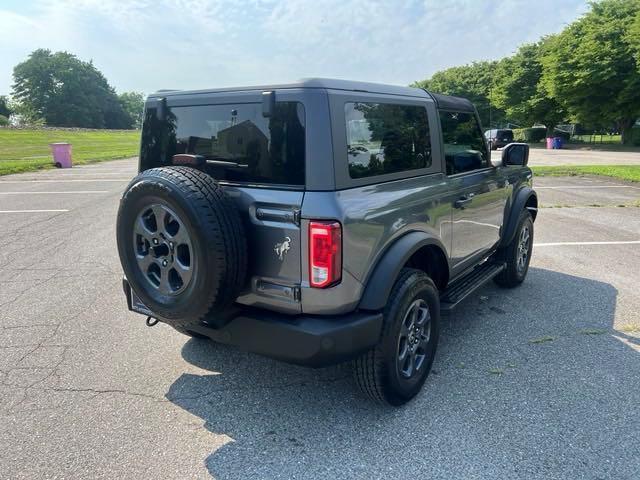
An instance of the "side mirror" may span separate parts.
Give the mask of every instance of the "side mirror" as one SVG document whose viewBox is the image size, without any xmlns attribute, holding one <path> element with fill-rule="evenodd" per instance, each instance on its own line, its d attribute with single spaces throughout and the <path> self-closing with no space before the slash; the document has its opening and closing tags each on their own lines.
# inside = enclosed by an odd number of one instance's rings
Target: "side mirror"
<svg viewBox="0 0 640 480">
<path fill-rule="evenodd" d="M 502 166 L 525 166 L 528 164 L 529 150 L 529 145 L 525 143 L 511 143 L 503 148 L 502 153 Z"/>
</svg>

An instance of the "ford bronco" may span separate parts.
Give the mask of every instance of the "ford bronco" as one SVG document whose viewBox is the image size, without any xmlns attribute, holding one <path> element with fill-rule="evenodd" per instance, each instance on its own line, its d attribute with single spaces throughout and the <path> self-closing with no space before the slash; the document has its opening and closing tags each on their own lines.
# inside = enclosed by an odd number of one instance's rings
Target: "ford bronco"
<svg viewBox="0 0 640 480">
<path fill-rule="evenodd" d="M 474 106 L 465 99 L 429 93 L 423 89 L 337 80 L 311 79 L 285 85 L 193 91 L 159 91 L 146 100 L 138 174 L 129 184 L 121 200 L 117 222 L 117 244 L 125 276 L 123 283 L 129 309 L 147 316 L 148 325 L 161 321 L 186 335 L 208 338 L 291 363 L 315 367 L 351 361 L 356 382 L 367 397 L 398 406 L 412 399 L 422 387 L 434 361 L 441 316 L 490 279 L 504 287 L 515 287 L 525 279 L 531 256 L 537 206 L 526 144 L 510 143 L 502 152 L 501 162 L 493 162 Z"/>
</svg>

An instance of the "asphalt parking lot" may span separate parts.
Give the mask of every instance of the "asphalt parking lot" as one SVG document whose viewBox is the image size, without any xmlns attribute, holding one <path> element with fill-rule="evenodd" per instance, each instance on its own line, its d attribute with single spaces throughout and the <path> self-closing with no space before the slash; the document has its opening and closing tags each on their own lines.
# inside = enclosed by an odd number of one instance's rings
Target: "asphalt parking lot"
<svg viewBox="0 0 640 480">
<path fill-rule="evenodd" d="M 422 394 L 404 409 L 387 409 L 364 401 L 355 390 L 346 367 L 311 370 L 290 366 L 205 341 L 189 339 L 163 325 L 148 329 L 142 317 L 126 311 L 115 242 L 114 224 L 120 193 L 135 171 L 134 160 L 122 160 L 76 168 L 0 177 L 0 230 L 4 236 L 0 253 L 0 478 L 21 478 L 386 478 L 633 479 L 640 470 L 640 309 L 640 207 L 640 186 L 599 178 L 542 178 L 535 180 L 543 207 L 535 226 L 535 246 L 530 273 L 522 288 L 506 291 L 489 284 L 443 321 L 441 340 L 433 371 Z"/>
</svg>

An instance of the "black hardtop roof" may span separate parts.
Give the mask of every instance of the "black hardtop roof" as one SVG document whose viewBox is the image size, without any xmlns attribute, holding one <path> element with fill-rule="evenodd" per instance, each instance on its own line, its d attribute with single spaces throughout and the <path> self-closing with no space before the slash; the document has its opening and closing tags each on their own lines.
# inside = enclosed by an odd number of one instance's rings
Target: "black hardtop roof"
<svg viewBox="0 0 640 480">
<path fill-rule="evenodd" d="M 306 88 L 331 89 L 336 90 L 356 91 L 429 98 L 429 94 L 422 89 L 418 88 L 384 84 L 337 79 L 317 78 L 306 78 L 292 83 L 219 88 L 187 91 L 185 90 L 162 90 L 150 95 L 151 97 L 180 95 L 191 94 L 203 94 L 223 92 L 252 91 L 267 91 L 281 89 Z"/>
<path fill-rule="evenodd" d="M 305 88 L 311 88 L 365 92 L 393 95 L 417 97 L 422 98 L 431 98 L 435 100 L 439 108 L 467 111 L 474 111 L 472 102 L 462 98 L 430 93 L 421 88 L 365 82 L 338 79 L 316 78 L 306 78 L 293 83 L 221 88 L 197 90 L 160 90 L 148 96 L 151 98 L 190 95 L 245 91 L 266 91 L 282 89 Z"/>
<path fill-rule="evenodd" d="M 447 110 L 469 112 L 474 112 L 474 107 L 471 101 L 465 98 L 433 93 L 429 93 L 434 99 L 439 109 L 443 110 Z"/>
</svg>

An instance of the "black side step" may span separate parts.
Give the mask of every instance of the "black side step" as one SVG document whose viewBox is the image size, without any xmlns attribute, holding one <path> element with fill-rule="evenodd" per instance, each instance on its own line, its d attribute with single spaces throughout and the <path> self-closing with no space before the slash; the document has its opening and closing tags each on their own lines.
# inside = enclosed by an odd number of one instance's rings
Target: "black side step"
<svg viewBox="0 0 640 480">
<path fill-rule="evenodd" d="M 463 300 L 502 271 L 506 266 L 505 262 L 486 261 L 458 280 L 452 283 L 440 296 L 441 312 L 447 312 L 452 310 Z"/>
</svg>

